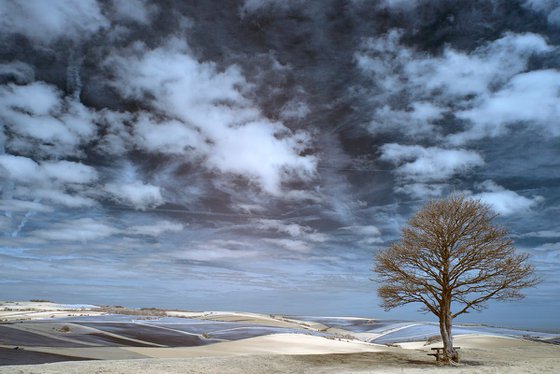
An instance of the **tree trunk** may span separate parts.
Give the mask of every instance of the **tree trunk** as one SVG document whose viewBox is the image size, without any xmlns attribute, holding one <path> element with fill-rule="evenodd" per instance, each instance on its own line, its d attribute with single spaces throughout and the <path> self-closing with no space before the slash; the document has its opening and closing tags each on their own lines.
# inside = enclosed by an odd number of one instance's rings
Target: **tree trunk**
<svg viewBox="0 0 560 374">
<path fill-rule="evenodd" d="M 452 362 L 457 363 L 459 362 L 459 357 L 457 351 L 453 348 L 452 331 L 452 318 L 450 308 L 451 307 L 447 306 L 441 309 L 441 313 L 439 317 L 440 328 L 440 332 L 444 348 L 443 353 L 443 362 L 448 363 Z"/>
</svg>

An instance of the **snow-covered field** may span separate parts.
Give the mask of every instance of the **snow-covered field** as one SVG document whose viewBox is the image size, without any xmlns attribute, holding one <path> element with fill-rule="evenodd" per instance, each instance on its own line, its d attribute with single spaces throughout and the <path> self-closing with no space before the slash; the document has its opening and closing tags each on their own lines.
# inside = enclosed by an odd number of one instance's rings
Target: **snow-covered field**
<svg viewBox="0 0 560 374">
<path fill-rule="evenodd" d="M 384 368 L 395 367 L 420 372 L 439 370 L 432 357 L 426 356 L 432 347 L 439 346 L 437 324 L 425 322 L 387 321 L 366 318 L 338 317 L 288 316 L 238 312 L 189 312 L 154 309 L 138 310 L 78 305 L 21 302 L 0 304 L 0 357 L 0 372 L 68 372 L 97 372 L 116 364 L 120 372 L 135 372 L 141 362 L 159 372 L 166 359 L 189 359 L 189 366 L 201 365 L 206 368 L 203 372 L 221 372 L 218 368 L 233 364 L 239 367 L 254 361 L 261 367 L 277 363 L 279 372 L 293 364 L 285 362 L 286 354 L 302 364 L 291 368 L 296 371 L 308 372 L 352 372 L 359 366 Z M 511 363 L 523 358 L 522 364 L 537 368 L 539 372 L 547 372 L 550 359 L 554 364 L 550 368 L 560 366 L 560 345 L 550 344 L 560 340 L 556 334 L 481 326 L 458 326 L 454 327 L 454 340 L 461 348 L 466 370 L 478 368 L 483 365 L 492 372 L 506 361 Z M 81 361 L 93 359 L 106 362 L 57 363 L 65 361 Z M 179 366 L 170 365 L 167 372 L 179 372 Z M 323 361 L 308 357 L 310 355 L 325 356 Z M 127 365 L 107 360 L 130 360 Z M 332 363 L 323 368 L 325 362 Z M 149 358 L 157 361 L 144 361 Z M 28 364 L 47 364 L 38 366 Z"/>
</svg>

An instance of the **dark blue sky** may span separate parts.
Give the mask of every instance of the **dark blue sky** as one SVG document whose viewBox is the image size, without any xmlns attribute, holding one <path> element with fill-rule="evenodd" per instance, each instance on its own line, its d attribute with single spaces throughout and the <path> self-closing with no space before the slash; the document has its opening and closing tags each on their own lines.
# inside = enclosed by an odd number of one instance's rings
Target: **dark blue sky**
<svg viewBox="0 0 560 374">
<path fill-rule="evenodd" d="M 385 0 L 311 1 L 248 0 L 235 2 L 118 0 L 99 2 L 92 0 L 0 0 L 0 228 L 0 299 L 47 298 L 62 302 L 260 311 L 320 315 L 359 315 L 383 318 L 428 319 L 411 307 L 384 313 L 378 305 L 375 282 L 370 282 L 373 252 L 399 238 L 399 230 L 426 201 L 457 191 L 482 200 L 501 214 L 497 222 L 509 229 L 518 249 L 529 252 L 543 282 L 518 303 L 492 304 L 485 312 L 467 315 L 462 321 L 493 323 L 508 326 L 560 328 L 556 315 L 559 308 L 560 223 L 560 3 L 546 0 L 492 1 Z"/>
</svg>

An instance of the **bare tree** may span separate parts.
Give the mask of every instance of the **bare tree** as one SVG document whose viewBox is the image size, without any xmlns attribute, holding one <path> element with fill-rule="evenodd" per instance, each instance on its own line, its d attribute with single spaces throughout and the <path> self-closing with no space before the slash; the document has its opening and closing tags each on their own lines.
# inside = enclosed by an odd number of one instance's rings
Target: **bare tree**
<svg viewBox="0 0 560 374">
<path fill-rule="evenodd" d="M 458 362 L 459 358 L 452 341 L 452 322 L 454 318 L 471 310 L 481 310 L 488 299 L 509 300 L 523 298 L 520 290 L 538 283 L 533 267 L 527 263 L 528 254 L 516 254 L 512 242 L 507 236 L 507 230 L 491 224 L 495 216 L 488 206 L 479 201 L 467 199 L 463 196 L 452 196 L 445 199 L 430 202 L 414 215 L 403 229 L 401 241 L 393 244 L 389 247 L 378 252 L 375 257 L 376 264 L 373 270 L 378 276 L 378 293 L 386 310 L 407 304 L 419 302 L 423 304 L 423 311 L 432 313 L 438 317 L 441 335 L 444 347 L 444 362 Z"/>
</svg>

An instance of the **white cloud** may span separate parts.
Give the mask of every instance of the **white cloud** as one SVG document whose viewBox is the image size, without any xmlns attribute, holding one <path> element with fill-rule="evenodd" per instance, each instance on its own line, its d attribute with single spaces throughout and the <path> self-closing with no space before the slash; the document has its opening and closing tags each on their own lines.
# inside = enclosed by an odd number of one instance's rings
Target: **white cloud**
<svg viewBox="0 0 560 374">
<path fill-rule="evenodd" d="M 473 168 L 485 164 L 482 158 L 477 152 L 461 149 L 445 149 L 437 147 L 424 147 L 417 145 L 402 145 L 394 143 L 382 145 L 380 159 L 399 165 L 395 172 L 406 178 L 411 178 L 417 181 L 434 181 L 446 179 L 458 173 L 465 172 Z"/>
<path fill-rule="evenodd" d="M 36 116 L 47 115 L 60 110 L 60 93 L 56 87 L 43 82 L 35 82 L 25 85 L 21 85 L 9 84 L 1 87 L 0 92 L 0 97 L 2 100 L 2 106 L 11 110 L 18 110 L 21 112 L 26 112 Z"/>
<path fill-rule="evenodd" d="M 136 143 L 129 127 L 127 124 L 133 121 L 133 115 L 127 112 L 118 112 L 105 109 L 99 113 L 99 119 L 104 128 L 105 134 L 98 141 L 97 148 L 101 153 L 112 155 L 121 155 L 132 149 L 137 142 L 140 147 L 142 147 L 142 143 L 140 141 L 141 135 Z"/>
<path fill-rule="evenodd" d="M 472 126 L 465 132 L 452 135 L 448 139 L 453 143 L 462 143 L 468 140 L 486 137 L 494 137 L 502 135 L 507 131 L 507 126 L 514 126 L 520 123 L 538 126 L 551 136 L 560 136 L 560 127 L 557 122 L 560 117 L 560 72 L 555 70 L 539 70 L 520 74 L 513 77 L 507 85 L 500 90 L 479 99 L 480 104 L 473 108 L 464 111 L 458 112 L 457 117 L 472 121 Z"/>
<path fill-rule="evenodd" d="M 147 151 L 174 154 L 184 154 L 196 148 L 202 147 L 205 143 L 199 132 L 181 122 L 176 120 L 172 120 L 160 122 L 150 117 L 147 113 L 142 113 L 137 119 L 134 130 L 135 140 L 137 144 Z"/>
<path fill-rule="evenodd" d="M 56 223 L 51 225 L 45 229 L 35 230 L 30 233 L 31 236 L 47 240 L 68 241 L 92 241 L 106 238 L 118 233 L 120 230 L 90 218 L 82 218 L 75 220 Z"/>
<path fill-rule="evenodd" d="M 477 186 L 478 188 L 483 191 L 472 195 L 473 198 L 478 199 L 489 205 L 498 213 L 505 216 L 529 211 L 540 204 L 544 199 L 540 196 L 534 196 L 530 198 L 525 197 L 513 191 L 508 190 L 490 180 L 487 180 Z"/>
<path fill-rule="evenodd" d="M 53 207 L 38 202 L 32 201 L 13 199 L 0 199 L 0 210 L 7 212 L 24 212 L 28 211 L 43 212 L 49 212 L 53 210 Z"/>
<path fill-rule="evenodd" d="M 283 192 L 282 196 L 285 200 L 296 201 L 306 201 L 315 203 L 319 203 L 324 201 L 324 197 L 318 191 L 308 190 L 290 190 Z"/>
<path fill-rule="evenodd" d="M 313 249 L 307 242 L 300 240 L 288 239 L 284 238 L 280 239 L 280 238 L 276 239 L 272 238 L 265 238 L 264 241 L 275 245 L 292 252 L 300 252 L 305 253 L 309 252 Z"/>
<path fill-rule="evenodd" d="M 136 22 L 141 24 L 148 25 L 159 9 L 155 3 L 151 3 L 147 0 L 112 0 L 112 6 L 113 16 L 118 19 L 121 20 Z"/>
<path fill-rule="evenodd" d="M 265 219 L 260 219 L 255 221 L 256 224 L 256 228 L 266 230 L 272 230 L 283 233 L 286 233 L 293 237 L 300 236 L 312 230 L 310 227 L 292 223 L 285 223 L 281 220 Z"/>
<path fill-rule="evenodd" d="M 262 213 L 266 211 L 266 208 L 261 205 L 257 204 L 237 203 L 232 205 L 231 204 L 231 208 L 235 210 L 244 214 Z"/>
<path fill-rule="evenodd" d="M 39 163 L 27 157 L 4 154 L 0 156 L 0 174 L 3 178 L 3 192 L 7 196 L 30 200 L 43 201 L 74 208 L 95 205 L 95 201 L 88 197 L 79 195 L 85 191 L 78 186 L 94 182 L 97 178 L 97 173 L 95 169 L 89 166 L 74 162 L 66 161 L 47 161 Z M 67 190 L 72 189 L 73 193 Z M 33 210 L 32 205 L 29 210 Z"/>
<path fill-rule="evenodd" d="M 444 192 L 449 186 L 445 184 L 429 183 L 408 183 L 401 186 L 395 187 L 395 192 L 402 193 L 418 199 L 432 198 L 436 198 L 442 196 Z"/>
<path fill-rule="evenodd" d="M 5 181 L 9 179 L 18 182 L 30 182 L 41 180 L 40 169 L 39 165 L 31 159 L 26 157 L 9 155 L 10 154 L 0 155 L 0 173 Z"/>
<path fill-rule="evenodd" d="M 261 230 L 269 230 L 290 235 L 291 237 L 295 237 L 313 242 L 324 242 L 328 240 L 328 236 L 324 234 L 320 233 L 308 226 L 305 226 L 293 223 L 287 223 L 281 220 L 265 219 L 254 220 L 254 228 Z"/>
<path fill-rule="evenodd" d="M 42 189 L 44 188 L 32 189 L 20 188 L 18 191 L 17 196 L 23 198 L 31 196 L 42 201 L 48 201 L 48 202 L 72 208 L 88 207 L 96 205 L 96 201 L 90 198 L 74 194 L 74 195 L 55 189 Z"/>
<path fill-rule="evenodd" d="M 47 177 L 51 178 L 59 182 L 66 183 L 84 184 L 93 182 L 99 177 L 96 171 L 93 167 L 80 163 L 62 160 L 64 161 L 50 161 L 41 163 L 41 168 Z"/>
<path fill-rule="evenodd" d="M 157 221 L 150 225 L 138 225 L 129 227 L 125 229 L 121 229 L 101 221 L 90 218 L 79 218 L 81 219 L 64 221 L 48 225 L 44 229 L 35 230 L 29 233 L 28 238 L 48 240 L 66 241 L 70 242 L 75 241 L 92 241 L 104 239 L 113 236 L 125 237 L 124 241 L 131 239 L 125 236 L 134 235 L 158 237 L 168 233 L 176 233 L 184 230 L 184 225 L 176 222 L 166 221 Z"/>
<path fill-rule="evenodd" d="M 355 225 L 351 226 L 341 227 L 340 230 L 342 230 L 349 231 L 358 235 L 369 236 L 374 237 L 378 237 L 381 235 L 381 231 L 376 226 L 370 225 Z"/>
<path fill-rule="evenodd" d="M 398 91 L 402 89 L 405 84 L 396 69 L 400 69 L 414 58 L 414 51 L 398 44 L 402 33 L 400 30 L 392 30 L 380 38 L 369 38 L 364 40 L 359 50 L 354 57 L 358 67 L 366 76 L 370 76 L 381 89 L 381 95 Z"/>
<path fill-rule="evenodd" d="M 412 136 L 431 135 L 434 131 L 433 122 L 442 118 L 444 109 L 428 102 L 413 102 L 407 110 L 397 110 L 393 109 L 387 104 L 375 110 L 374 114 L 374 118 L 371 122 L 369 128 L 372 133 L 387 132 L 391 132 L 399 128 L 406 126 L 406 132 Z"/>
<path fill-rule="evenodd" d="M 246 243 L 235 240 L 230 240 L 216 239 L 205 242 L 192 242 L 188 249 L 177 251 L 174 254 L 175 257 L 182 259 L 198 261 L 217 261 L 240 260 L 242 261 L 247 258 L 258 257 L 260 253 Z"/>
<path fill-rule="evenodd" d="M 7 84 L 0 87 L 0 118 L 8 129 L 17 136 L 11 138 L 5 145 L 7 149 L 21 153 L 53 157 L 72 156 L 82 155 L 79 146 L 88 142 L 96 135 L 95 121 L 97 114 L 70 97 L 63 98 L 61 93 L 55 86 L 40 82 L 34 82 L 26 85 Z"/>
<path fill-rule="evenodd" d="M 551 76 L 546 71 L 540 72 L 524 73 L 532 56 L 545 54 L 554 50 L 541 35 L 530 33 L 518 34 L 506 33 L 500 38 L 482 45 L 470 53 L 458 51 L 446 46 L 440 56 L 430 56 L 400 44 L 401 31 L 392 30 L 382 37 L 365 39 L 355 56 L 356 64 L 366 76 L 372 79 L 371 100 L 374 109 L 368 129 L 373 133 L 390 131 L 403 133 L 416 139 L 419 135 L 430 136 L 438 135 L 437 130 L 443 133 L 442 128 L 433 126 L 446 115 L 452 116 L 456 114 L 461 118 L 475 121 L 486 115 L 498 117 L 509 109 L 497 101 L 502 89 L 504 97 L 510 94 L 522 95 L 514 90 L 519 86 L 528 84 L 523 74 L 534 74 L 530 79 L 536 81 L 538 74 Z M 548 87 L 538 94 L 535 89 L 525 94 L 530 101 L 537 96 L 557 105 L 557 94 L 553 91 L 554 83 L 548 81 Z M 486 122 L 486 129 L 469 133 L 471 137 L 486 137 L 502 131 L 504 126 L 495 122 Z M 511 106 L 507 115 L 515 119 L 519 118 L 521 110 Z M 466 134 L 450 137 L 454 143 L 459 143 L 458 139 L 467 139 Z M 550 104 L 544 112 L 551 114 Z"/>
<path fill-rule="evenodd" d="M 0 165 L 7 175 L 4 176 L 18 182 L 32 183 L 37 182 L 44 183 L 49 178 L 56 182 L 67 183 L 74 183 L 78 184 L 89 183 L 97 179 L 97 173 L 94 168 L 80 163 L 68 161 L 47 161 L 39 163 L 27 157 L 4 154 L 0 156 Z"/>
<path fill-rule="evenodd" d="M 180 232 L 184 229 L 184 225 L 176 222 L 164 221 L 159 221 L 149 225 L 142 225 L 129 227 L 127 230 L 128 233 L 136 235 L 144 235 L 156 237 L 166 233 Z"/>
<path fill-rule="evenodd" d="M 526 68 L 528 60 L 532 55 L 551 51 L 552 49 L 540 35 L 530 33 L 520 34 L 506 33 L 503 37 L 480 47 L 470 54 L 466 54 L 447 47 L 441 57 L 425 58 L 416 58 L 406 63 L 405 68 L 407 75 L 418 88 L 432 91 L 443 88 L 445 95 L 460 96 L 488 93 L 492 85 L 500 85 L 516 74 L 522 71 Z"/>
<path fill-rule="evenodd" d="M 105 184 L 103 188 L 109 195 L 114 200 L 122 204 L 128 205 L 140 210 L 143 210 L 161 205 L 165 202 L 161 192 L 161 188 L 148 182 L 143 181 L 138 177 L 136 168 L 129 162 L 124 162 L 123 164 L 115 168 L 111 171 L 114 175 L 111 182 Z"/>
<path fill-rule="evenodd" d="M 368 246 L 371 245 L 383 243 L 383 239 L 381 237 L 381 232 L 376 226 L 372 225 L 354 225 L 352 226 L 341 227 L 340 230 L 346 231 L 352 233 L 358 237 L 357 243 Z"/>
<path fill-rule="evenodd" d="M 164 203 L 164 200 L 161 194 L 160 187 L 140 182 L 134 182 L 132 183 L 109 183 L 104 186 L 105 191 L 109 192 L 113 199 L 114 199 L 120 203 L 133 206 L 137 209 L 143 210 L 155 207 Z"/>
<path fill-rule="evenodd" d="M 62 38 L 74 40 L 79 40 L 109 26 L 109 22 L 101 12 L 98 2 L 94 0 L 28 0 L 24 1 L 10 0 L 0 1 L 0 30 L 4 35 L 15 34 L 21 34 L 33 41 L 47 44 Z"/>
<path fill-rule="evenodd" d="M 163 46 L 149 51 L 143 44 L 137 44 L 130 50 L 113 55 L 106 64 L 115 71 L 119 79 L 115 83 L 115 87 L 126 97 L 142 100 L 167 117 L 166 121 L 158 123 L 146 117 L 141 117 L 135 130 L 136 141 L 145 148 L 164 153 L 190 153 L 197 158 L 201 157 L 206 168 L 225 174 L 234 174 L 249 179 L 267 193 L 281 196 L 283 181 L 292 179 L 309 180 L 315 174 L 316 162 L 315 157 L 299 155 L 311 141 L 309 134 L 302 132 L 293 133 L 280 122 L 273 122 L 263 117 L 259 110 L 243 93 L 252 88 L 235 65 L 221 71 L 212 63 L 198 61 L 191 56 L 188 46 L 182 40 L 172 39 Z"/>
<path fill-rule="evenodd" d="M 533 232 L 525 233 L 521 235 L 522 237 L 541 238 L 549 238 L 551 239 L 560 238 L 560 229 L 556 230 L 542 230 Z"/>
</svg>

